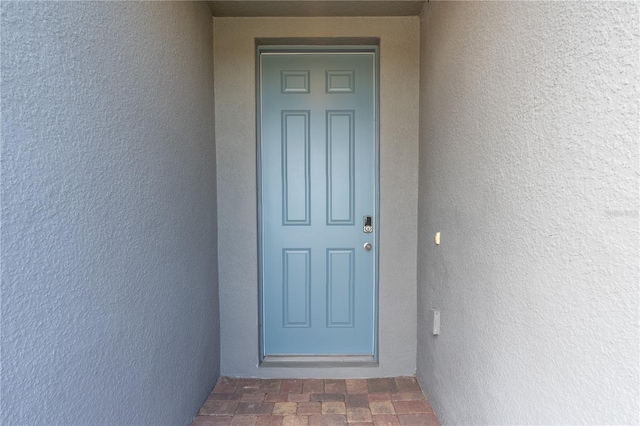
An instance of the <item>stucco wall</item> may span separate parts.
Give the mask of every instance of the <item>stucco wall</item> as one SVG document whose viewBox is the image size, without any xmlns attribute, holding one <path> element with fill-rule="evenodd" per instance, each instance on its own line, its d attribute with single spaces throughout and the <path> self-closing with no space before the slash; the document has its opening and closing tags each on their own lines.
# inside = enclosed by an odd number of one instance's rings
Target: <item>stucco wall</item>
<svg viewBox="0 0 640 426">
<path fill-rule="evenodd" d="M 182 3 L 92 2 L 2 2 L 1 88 L 2 124 L 2 170 L 1 395 L 1 424 L 92 424 L 189 424 L 213 385 L 219 371 L 219 355 L 216 268 L 216 205 L 212 44 L 212 20 L 206 4 Z"/>
<path fill-rule="evenodd" d="M 218 202 L 221 329 L 221 370 L 224 375 L 271 377 L 339 377 L 405 375 L 415 373 L 416 335 L 416 254 L 418 97 L 419 55 L 419 21 L 417 17 L 398 18 L 214 18 L 215 41 L 216 133 L 218 164 Z M 256 190 L 255 67 L 255 37 L 380 37 L 380 89 L 380 172 L 379 367 L 373 368 L 294 369 L 258 368 L 257 196 Z"/>
<path fill-rule="evenodd" d="M 447 3 L 431 2 L 424 7 L 421 31 L 421 90 L 418 267 L 418 373 L 420 382 L 442 423 L 459 424 L 637 424 L 639 420 L 639 385 L 638 270 L 639 248 L 638 193 L 639 3 L 581 2 L 483 2 Z M 441 334 L 434 338 L 427 328 L 430 307 L 441 309 Z M 441 245 L 435 246 L 433 238 L 436 231 L 442 231 Z"/>
</svg>

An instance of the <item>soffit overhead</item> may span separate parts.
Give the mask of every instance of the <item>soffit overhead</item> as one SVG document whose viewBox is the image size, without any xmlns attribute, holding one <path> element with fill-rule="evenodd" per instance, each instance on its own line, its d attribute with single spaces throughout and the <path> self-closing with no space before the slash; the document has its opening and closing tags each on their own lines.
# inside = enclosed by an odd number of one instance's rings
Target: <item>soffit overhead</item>
<svg viewBox="0 0 640 426">
<path fill-rule="evenodd" d="M 208 4 L 213 16 L 220 17 L 311 17 L 334 16 L 411 16 L 420 14 L 425 0 L 367 0 L 353 1 L 331 0 L 219 0 L 209 0 Z"/>
</svg>

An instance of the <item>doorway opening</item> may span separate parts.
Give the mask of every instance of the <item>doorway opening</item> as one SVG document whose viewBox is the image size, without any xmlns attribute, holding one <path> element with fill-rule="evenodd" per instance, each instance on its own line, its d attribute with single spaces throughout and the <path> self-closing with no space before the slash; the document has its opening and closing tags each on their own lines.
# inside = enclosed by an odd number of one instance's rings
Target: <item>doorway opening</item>
<svg viewBox="0 0 640 426">
<path fill-rule="evenodd" d="M 261 366 L 371 365 L 377 363 L 379 182 L 378 103 L 378 46 L 331 46 L 310 44 L 302 46 L 262 45 L 257 48 L 257 152 L 259 264 L 259 354 Z"/>
</svg>

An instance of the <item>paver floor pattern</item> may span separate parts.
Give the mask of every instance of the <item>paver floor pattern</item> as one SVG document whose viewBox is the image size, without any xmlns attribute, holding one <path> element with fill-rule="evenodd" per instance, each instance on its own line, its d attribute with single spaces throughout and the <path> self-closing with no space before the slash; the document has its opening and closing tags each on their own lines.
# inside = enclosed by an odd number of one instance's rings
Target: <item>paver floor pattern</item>
<svg viewBox="0 0 640 426">
<path fill-rule="evenodd" d="M 270 426 L 338 426 L 343 425 L 408 426 L 439 425 L 437 418 L 414 377 L 333 380 L 325 379 L 241 379 L 221 377 L 191 425 L 193 426 L 234 425 Z"/>
</svg>

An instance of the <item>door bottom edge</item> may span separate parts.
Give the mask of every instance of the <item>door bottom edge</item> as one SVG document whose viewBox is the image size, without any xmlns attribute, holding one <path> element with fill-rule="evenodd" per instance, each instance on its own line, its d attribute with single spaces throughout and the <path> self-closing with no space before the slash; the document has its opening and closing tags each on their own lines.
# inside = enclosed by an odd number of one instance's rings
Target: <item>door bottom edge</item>
<svg viewBox="0 0 640 426">
<path fill-rule="evenodd" d="M 378 367 L 378 361 L 371 355 L 268 355 L 260 362 L 259 367 L 273 367 L 296 368 L 325 368 L 348 367 Z"/>
</svg>

